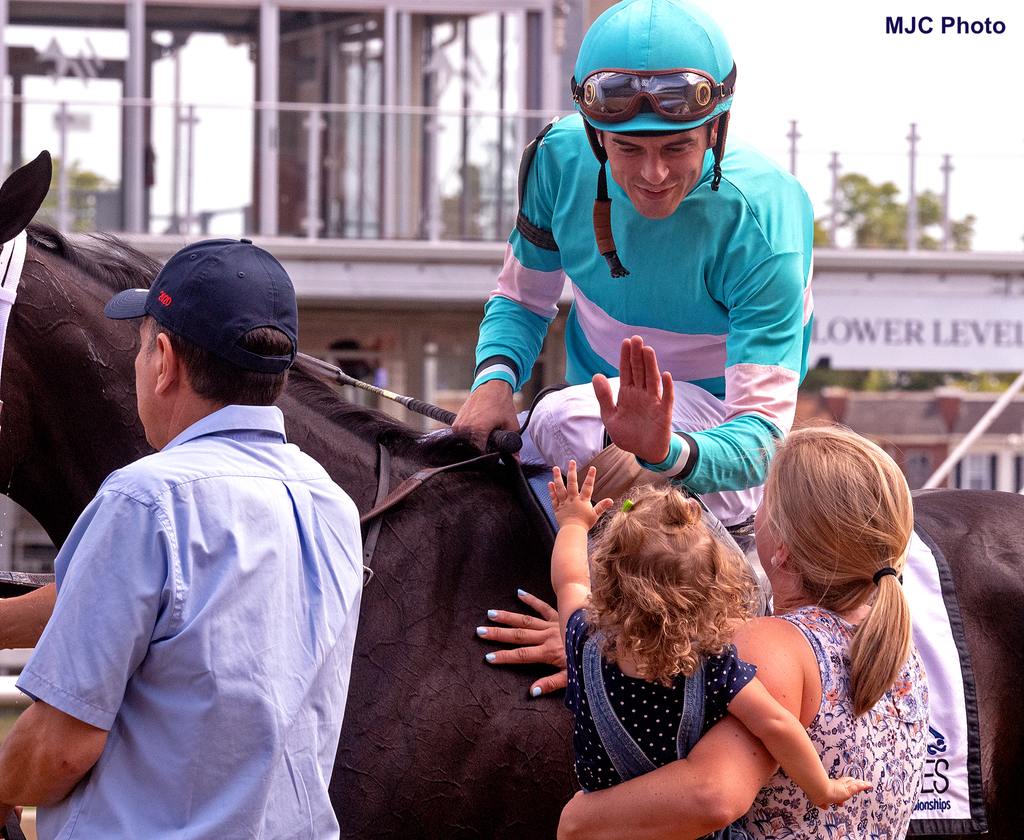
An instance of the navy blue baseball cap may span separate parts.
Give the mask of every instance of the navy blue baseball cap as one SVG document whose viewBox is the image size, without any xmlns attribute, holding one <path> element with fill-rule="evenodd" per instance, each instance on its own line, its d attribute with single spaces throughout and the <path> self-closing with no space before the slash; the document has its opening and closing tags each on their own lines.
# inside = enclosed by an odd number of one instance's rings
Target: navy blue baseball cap
<svg viewBox="0 0 1024 840">
<path fill-rule="evenodd" d="M 148 315 L 168 330 L 240 368 L 263 373 L 281 373 L 293 363 L 297 349 L 297 306 L 293 284 L 283 266 L 269 253 L 246 240 L 217 239 L 197 242 L 179 251 L 170 258 L 148 289 L 132 289 L 120 292 L 109 301 L 104 310 L 107 317 L 114 319 L 133 319 Z M 288 355 L 263 356 L 244 349 L 238 342 L 250 331 L 262 327 L 276 328 L 290 339 L 292 347 Z"/>
</svg>

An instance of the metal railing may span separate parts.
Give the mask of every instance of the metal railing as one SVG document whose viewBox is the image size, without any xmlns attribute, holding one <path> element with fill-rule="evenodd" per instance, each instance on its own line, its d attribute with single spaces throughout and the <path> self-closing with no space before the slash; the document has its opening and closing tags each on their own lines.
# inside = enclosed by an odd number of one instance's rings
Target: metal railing
<svg viewBox="0 0 1024 840">
<path fill-rule="evenodd" d="M 48 220 L 65 230 L 125 230 L 127 196 L 138 187 L 125 177 L 123 127 L 130 110 L 144 110 L 147 138 L 143 201 L 146 232 L 183 234 L 218 233 L 237 235 L 256 232 L 308 238 L 366 238 L 504 240 L 515 217 L 518 164 L 522 147 L 553 115 L 546 112 L 288 102 L 209 105 L 136 99 L 70 101 L 8 97 L 7 106 L 17 109 L 19 135 L 11 146 L 14 165 L 35 155 L 39 147 L 49 147 L 57 160 L 54 188 L 44 208 Z M 260 172 L 259 140 L 264 119 L 274 124 L 277 166 L 274 172 Z M 260 190 L 277 193 L 276 230 L 268 230 L 258 211 Z"/>
</svg>

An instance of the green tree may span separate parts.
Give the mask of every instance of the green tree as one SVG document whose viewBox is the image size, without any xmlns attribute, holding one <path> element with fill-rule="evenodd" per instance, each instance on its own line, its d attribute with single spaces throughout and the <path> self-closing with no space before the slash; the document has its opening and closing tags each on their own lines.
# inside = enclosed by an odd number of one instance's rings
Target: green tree
<svg viewBox="0 0 1024 840">
<path fill-rule="evenodd" d="M 875 185 L 867 176 L 857 173 L 848 173 L 840 177 L 837 216 L 838 229 L 852 232 L 856 248 L 871 248 L 904 249 L 906 245 L 907 205 L 900 198 L 900 189 L 890 181 Z M 942 197 L 928 189 L 917 196 L 918 236 L 917 248 L 936 251 L 942 245 Z M 951 234 L 953 249 L 962 251 L 970 250 L 974 232 L 975 216 L 968 215 L 958 220 L 951 220 Z M 815 222 L 815 244 L 825 244 L 827 223 L 823 217 Z M 819 243 L 819 231 L 825 241 Z"/>
<path fill-rule="evenodd" d="M 443 196 L 441 201 L 442 239 L 455 239 L 478 240 L 483 238 L 483 229 L 482 216 L 484 211 L 481 167 L 474 164 L 467 164 L 465 172 L 465 183 L 460 185 L 459 191 L 453 194 Z M 463 201 L 465 201 L 465 219 L 462 219 Z"/>
<path fill-rule="evenodd" d="M 80 162 L 76 160 L 70 164 L 68 174 L 70 232 L 82 232 L 96 230 L 96 192 L 113 188 L 114 184 L 96 173 L 82 168 Z M 63 163 L 60 158 L 54 157 L 52 178 L 49 191 L 39 211 L 38 218 L 46 223 L 56 226 L 57 222 L 59 197 L 58 190 L 61 167 Z"/>
<path fill-rule="evenodd" d="M 947 372 L 912 371 L 852 370 L 836 370 L 828 368 L 814 368 L 809 370 L 801 386 L 803 391 L 817 391 L 825 387 L 833 386 L 846 388 L 850 390 L 872 392 L 896 390 L 907 390 L 912 391 L 929 390 L 944 385 L 954 384 L 954 375 Z M 956 384 L 965 385 L 965 380 L 958 380 Z"/>
<path fill-rule="evenodd" d="M 814 220 L 813 246 L 818 247 L 828 247 L 830 243 L 829 231 L 824 220 L 819 218 Z"/>
<path fill-rule="evenodd" d="M 929 391 L 942 386 L 949 386 L 972 392 L 1003 392 L 1017 375 L 1012 373 L 993 373 L 989 372 L 971 373 L 948 371 L 893 371 L 871 370 L 836 370 L 828 368 L 811 368 L 800 387 L 803 392 L 818 391 L 825 387 L 841 387 L 854 391 L 872 392 L 898 390 L 903 391 Z"/>
</svg>

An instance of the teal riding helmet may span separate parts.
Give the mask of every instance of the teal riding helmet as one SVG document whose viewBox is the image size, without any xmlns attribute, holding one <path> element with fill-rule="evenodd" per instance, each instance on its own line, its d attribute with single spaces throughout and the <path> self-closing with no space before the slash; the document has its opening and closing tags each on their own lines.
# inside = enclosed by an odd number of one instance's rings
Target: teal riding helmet
<svg viewBox="0 0 1024 840">
<path fill-rule="evenodd" d="M 624 0 L 610 8 L 596 19 L 583 39 L 574 69 L 574 83 L 582 84 L 594 72 L 609 69 L 644 71 L 687 69 L 701 71 L 717 83 L 723 83 L 734 69 L 732 53 L 722 32 L 706 13 L 684 0 Z M 700 126 L 731 108 L 731 90 L 721 98 L 710 113 L 689 121 L 672 121 L 650 110 L 640 112 L 626 122 L 603 122 L 583 114 L 588 123 L 597 129 L 623 133 L 681 131 Z"/>
<path fill-rule="evenodd" d="M 583 119 L 590 145 L 601 166 L 594 210 L 594 228 L 598 250 L 606 259 L 613 278 L 630 274 L 618 257 L 611 226 L 611 202 L 607 188 L 607 155 L 596 132 L 603 129 L 614 133 L 659 134 L 690 130 L 716 120 L 718 131 L 713 151 L 714 167 L 711 189 L 717 192 L 722 178 L 721 166 L 737 70 L 724 35 L 709 16 L 684 0 L 622 0 L 597 18 L 584 36 L 574 70 L 571 88 L 574 102 Z"/>
</svg>

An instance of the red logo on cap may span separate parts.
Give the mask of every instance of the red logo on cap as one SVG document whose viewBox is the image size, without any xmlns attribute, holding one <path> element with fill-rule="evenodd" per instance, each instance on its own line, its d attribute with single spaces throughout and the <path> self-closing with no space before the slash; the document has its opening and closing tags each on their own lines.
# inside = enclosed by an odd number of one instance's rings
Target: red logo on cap
<svg viewBox="0 0 1024 840">
<path fill-rule="evenodd" d="M 164 291 L 162 291 L 158 297 L 159 302 L 165 307 L 169 306 L 172 302 L 172 297 Z"/>
</svg>

